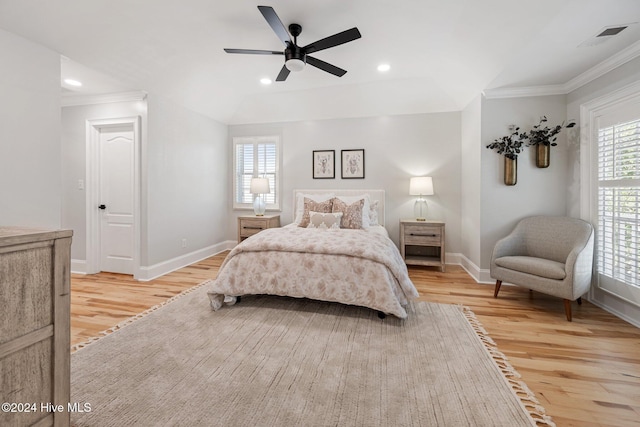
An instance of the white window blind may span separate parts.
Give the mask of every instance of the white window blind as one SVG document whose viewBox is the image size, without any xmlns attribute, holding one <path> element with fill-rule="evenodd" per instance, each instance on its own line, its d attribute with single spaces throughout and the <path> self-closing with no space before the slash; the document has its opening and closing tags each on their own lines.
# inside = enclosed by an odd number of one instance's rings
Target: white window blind
<svg viewBox="0 0 640 427">
<path fill-rule="evenodd" d="M 250 185 L 252 177 L 264 177 L 269 179 L 270 193 L 263 195 L 267 209 L 280 209 L 279 178 L 280 163 L 279 148 L 279 137 L 275 136 L 267 137 L 252 137 L 234 138 L 234 208 L 252 208 L 254 195 L 250 193 Z"/>
<path fill-rule="evenodd" d="M 635 119 L 613 124 L 602 121 L 598 127 L 598 214 L 597 265 L 599 286 L 630 300 L 626 295 L 635 294 L 640 287 L 639 269 L 640 249 L 640 116 Z M 637 291 L 625 288 L 630 287 Z"/>
</svg>

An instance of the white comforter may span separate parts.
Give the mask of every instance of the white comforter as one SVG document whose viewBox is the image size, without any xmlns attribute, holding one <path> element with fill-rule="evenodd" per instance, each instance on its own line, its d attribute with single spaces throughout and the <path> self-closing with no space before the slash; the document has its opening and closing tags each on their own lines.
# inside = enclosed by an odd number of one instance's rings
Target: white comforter
<svg viewBox="0 0 640 427">
<path fill-rule="evenodd" d="M 408 316 L 403 306 L 410 300 L 418 297 L 418 292 L 409 278 L 406 267 L 397 248 L 387 236 L 364 230 L 323 230 L 294 227 L 266 229 L 244 241 L 233 249 L 225 260 L 208 293 L 213 308 L 217 309 L 222 305 L 225 296 L 238 296 L 250 294 L 267 294 L 315 299 L 367 307 L 402 318 Z"/>
</svg>

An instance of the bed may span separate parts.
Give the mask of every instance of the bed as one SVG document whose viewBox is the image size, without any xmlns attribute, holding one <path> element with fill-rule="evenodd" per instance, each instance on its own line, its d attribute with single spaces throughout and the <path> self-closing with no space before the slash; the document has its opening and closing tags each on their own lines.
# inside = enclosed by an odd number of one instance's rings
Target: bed
<svg viewBox="0 0 640 427">
<path fill-rule="evenodd" d="M 418 292 L 408 276 L 407 269 L 396 246 L 389 237 L 384 225 L 384 190 L 294 190 L 294 222 L 283 227 L 267 229 L 241 242 L 228 254 L 208 292 L 212 309 L 217 310 L 226 305 L 234 305 L 240 296 L 266 294 L 320 300 L 367 307 L 377 311 L 381 317 L 388 314 L 403 318 L 407 316 L 405 308 L 409 301 L 418 297 Z"/>
</svg>

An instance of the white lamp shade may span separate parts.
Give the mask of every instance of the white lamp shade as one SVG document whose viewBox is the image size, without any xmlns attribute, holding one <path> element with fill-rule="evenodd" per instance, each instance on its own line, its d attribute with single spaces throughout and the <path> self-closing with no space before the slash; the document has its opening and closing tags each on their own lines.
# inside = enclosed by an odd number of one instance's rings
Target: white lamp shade
<svg viewBox="0 0 640 427">
<path fill-rule="evenodd" d="M 410 180 L 410 195 L 433 195 L 434 193 L 432 177 L 412 177 Z"/>
<path fill-rule="evenodd" d="M 268 178 L 252 178 L 250 185 L 250 193 L 255 194 L 266 194 L 270 193 L 270 189 L 269 182 Z"/>
</svg>

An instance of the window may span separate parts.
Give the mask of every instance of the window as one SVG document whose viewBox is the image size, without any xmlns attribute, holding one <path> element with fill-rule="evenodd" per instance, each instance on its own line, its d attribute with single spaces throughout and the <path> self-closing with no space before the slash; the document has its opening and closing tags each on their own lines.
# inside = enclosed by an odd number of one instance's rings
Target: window
<svg viewBox="0 0 640 427">
<path fill-rule="evenodd" d="M 266 136 L 262 137 L 242 137 L 234 138 L 234 169 L 233 192 L 234 196 L 233 209 L 252 209 L 254 195 L 250 193 L 251 177 L 265 177 L 269 179 L 270 193 L 264 196 L 267 209 L 276 210 L 280 209 L 280 142 L 278 136 Z"/>
<path fill-rule="evenodd" d="M 639 265 L 640 253 L 640 111 L 636 115 L 631 111 L 625 110 L 625 115 L 620 112 L 601 116 L 598 120 L 598 199 L 597 206 L 598 220 L 597 267 L 599 284 L 604 288 L 613 291 L 625 285 L 640 289 Z"/>
<path fill-rule="evenodd" d="M 640 322 L 640 279 L 639 275 L 640 241 L 640 82 L 635 82 L 587 102 L 581 105 L 581 140 L 580 153 L 581 175 L 581 217 L 590 220 L 596 228 L 595 265 L 594 286 L 590 296 L 605 307 L 626 316 L 633 322 Z"/>
</svg>

